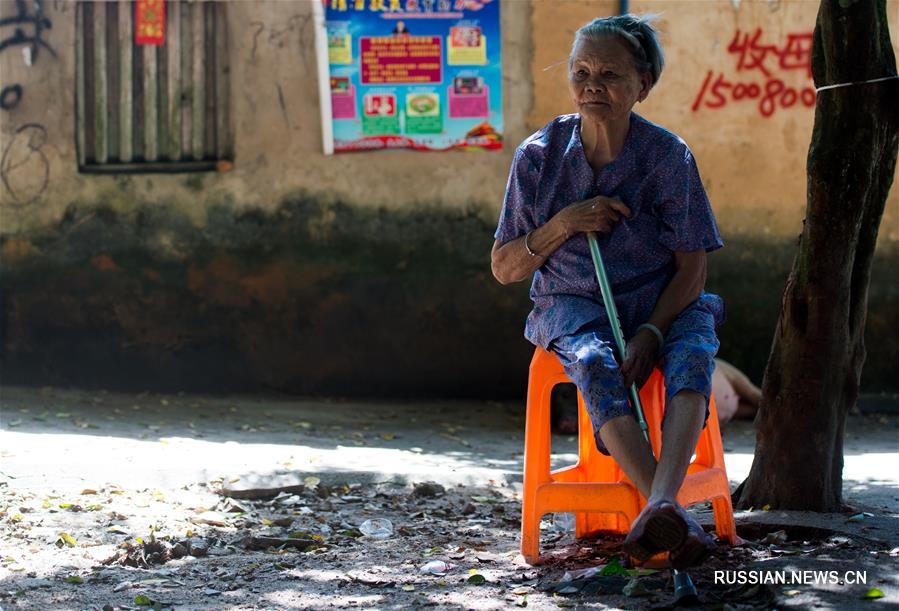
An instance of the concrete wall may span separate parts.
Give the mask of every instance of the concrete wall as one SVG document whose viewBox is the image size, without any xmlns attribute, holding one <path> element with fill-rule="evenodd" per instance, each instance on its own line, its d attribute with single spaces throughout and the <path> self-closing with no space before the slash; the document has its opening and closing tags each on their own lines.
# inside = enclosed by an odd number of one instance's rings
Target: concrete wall
<svg viewBox="0 0 899 611">
<path fill-rule="evenodd" d="M 529 347 L 520 335 L 528 305 L 526 286 L 499 287 L 489 274 L 488 254 L 514 145 L 557 113 L 568 112 L 564 66 L 543 70 L 566 57 L 573 30 L 594 16 L 615 13 L 617 1 L 504 1 L 502 11 L 506 148 L 502 153 L 428 154 L 399 152 L 322 156 L 311 4 L 305 1 L 228 2 L 231 44 L 231 104 L 235 146 L 234 169 L 223 173 L 102 176 L 77 173 L 74 121 L 74 5 L 68 2 L 44 0 L 44 10 L 53 27 L 43 33 L 56 55 L 43 48 L 28 66 L 18 45 L 0 52 L 1 84 L 21 83 L 24 96 L 13 110 L 0 110 L 0 150 L 5 156 L 0 187 L 1 337 L 5 379 L 45 384 L 237 389 L 267 386 L 304 393 L 506 395 L 523 392 Z M 722 328 L 722 354 L 758 377 L 767 355 L 780 295 L 804 209 L 804 162 L 813 110 L 797 105 L 763 117 L 756 102 L 729 102 L 720 109 L 690 109 L 709 70 L 736 82 L 762 82 L 757 70 L 736 70 L 736 56 L 726 50 L 735 32 L 763 31 L 760 43 L 783 46 L 790 34 L 812 31 L 816 3 L 808 2 L 631 2 L 632 11 L 659 10 L 669 66 L 640 113 L 682 134 L 695 152 L 729 247 L 713 258 L 709 284 L 729 300 L 730 322 Z M 899 295 L 889 270 L 899 263 L 895 189 L 884 220 L 872 284 L 869 353 L 865 390 L 897 387 L 887 371 L 899 352 L 890 330 L 899 325 Z M 811 83 L 802 70 L 771 70 L 791 88 Z M 0 0 L 0 18 L 16 13 L 13 0 Z M 889 3 L 895 34 L 899 1 Z"/>
<path fill-rule="evenodd" d="M 74 2 L 42 2 L 53 27 L 43 35 L 58 55 L 54 57 L 43 48 L 31 67 L 24 64 L 20 46 L 7 48 L 0 56 L 3 83 L 22 83 L 25 96 L 16 108 L 0 115 L 5 142 L 22 124 L 41 124 L 47 140 L 40 150 L 50 171 L 47 181 L 40 186 L 41 165 L 37 159 L 7 172 L 16 192 L 24 194 L 17 198 L 3 190 L 3 235 L 24 233 L 57 221 L 71 202 L 108 200 L 121 212 L 131 211 L 137 203 L 165 202 L 186 214 L 200 227 L 210 205 L 230 200 L 236 208 L 274 210 L 285 195 L 302 191 L 321 193 L 365 207 L 404 209 L 416 203 L 437 203 L 454 208 L 493 203 L 484 215 L 493 217 L 508 173 L 513 146 L 500 154 L 460 155 L 404 152 L 327 156 L 321 154 L 322 146 L 311 0 L 228 2 L 228 26 L 231 43 L 231 104 L 236 146 L 234 169 L 227 173 L 198 176 L 157 174 L 131 179 L 77 173 L 75 145 L 75 41 Z M 516 144 L 528 134 L 525 122 L 532 96 L 529 74 L 530 12 L 528 2 L 513 2 L 502 8 L 506 140 Z M 13 0 L 0 0 L 0 17 L 16 14 Z M 29 206 L 16 206 L 18 200 L 27 201 L 37 188 L 41 197 Z M 13 148 L 18 151 L 26 145 L 15 141 Z M 3 37 L 13 33 L 4 27 Z"/>
<path fill-rule="evenodd" d="M 789 92 L 815 87 L 808 70 L 796 67 L 809 50 L 819 3 L 811 1 L 723 0 L 719 1 L 631 0 L 629 9 L 639 14 L 655 12 L 668 67 L 646 101 L 635 108 L 643 116 L 675 131 L 690 145 L 696 157 L 719 222 L 727 232 L 767 236 L 798 236 L 805 213 L 806 157 L 814 119 L 814 108 Z M 567 57 L 575 30 L 595 17 L 614 14 L 619 2 L 537 0 L 532 16 L 535 44 L 532 65 L 536 96 L 528 123 L 540 126 L 554 116 L 573 111 L 567 93 L 565 63 L 546 70 Z M 892 190 L 881 226 L 881 248 L 899 244 L 899 189 Z M 893 0 L 887 3 L 894 48 L 899 55 L 899 2 Z M 745 92 L 748 85 L 758 86 L 759 95 L 751 99 Z M 714 84 L 720 75 L 724 79 L 718 89 L 724 99 L 714 95 Z M 765 90 L 782 91 L 769 102 Z M 708 76 L 712 76 L 703 96 L 703 84 Z M 781 103 L 796 100 L 787 108 Z"/>
</svg>

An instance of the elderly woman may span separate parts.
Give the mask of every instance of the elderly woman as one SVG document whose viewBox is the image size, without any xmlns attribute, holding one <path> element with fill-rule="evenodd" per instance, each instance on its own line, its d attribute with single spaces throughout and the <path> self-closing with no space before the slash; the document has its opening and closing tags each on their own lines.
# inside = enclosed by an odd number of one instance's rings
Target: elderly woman
<svg viewBox="0 0 899 611">
<path fill-rule="evenodd" d="M 626 15 L 594 20 L 577 31 L 569 59 L 568 86 L 577 113 L 557 117 L 527 139 L 516 150 L 491 255 L 493 274 L 503 285 L 533 277 L 531 296 L 534 306 L 526 322 L 525 336 L 533 343 L 556 353 L 585 400 L 599 451 L 612 455 L 648 502 L 624 542 L 627 553 L 641 561 L 662 550 L 669 550 L 673 567 L 682 568 L 701 562 L 715 543 L 675 500 L 708 412 L 711 379 L 718 343 L 714 328 L 724 320 L 723 302 L 718 296 L 703 292 L 707 253 L 723 245 L 691 151 L 680 137 L 632 112 L 635 104 L 644 100 L 658 81 L 664 63 L 661 49 L 648 18 Z M 656 365 L 664 373 L 666 390 L 663 444 L 658 462 L 642 435 L 628 402 L 627 389 L 633 383 L 643 385 Z M 627 343 L 627 356 L 621 364 L 616 359 L 613 338 L 594 274 L 586 233 L 596 231 Z"/>
</svg>

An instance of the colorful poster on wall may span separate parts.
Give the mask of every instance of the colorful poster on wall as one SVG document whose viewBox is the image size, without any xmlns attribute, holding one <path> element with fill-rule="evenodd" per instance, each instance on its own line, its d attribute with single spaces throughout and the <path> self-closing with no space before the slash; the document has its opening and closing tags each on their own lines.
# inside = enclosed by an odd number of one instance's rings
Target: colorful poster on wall
<svg viewBox="0 0 899 611">
<path fill-rule="evenodd" d="M 327 58 L 329 73 L 333 151 L 338 152 L 407 149 L 426 151 L 472 150 L 497 150 L 502 148 L 502 118 L 499 0 L 322 0 L 327 38 Z"/>
</svg>

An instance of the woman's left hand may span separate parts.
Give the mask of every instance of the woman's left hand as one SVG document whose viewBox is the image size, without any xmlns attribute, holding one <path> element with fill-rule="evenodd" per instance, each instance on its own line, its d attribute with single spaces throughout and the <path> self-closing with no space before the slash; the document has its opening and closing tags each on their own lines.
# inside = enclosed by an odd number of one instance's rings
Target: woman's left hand
<svg viewBox="0 0 899 611">
<path fill-rule="evenodd" d="M 632 384 L 636 383 L 639 390 L 651 374 L 658 357 L 659 349 L 658 340 L 652 332 L 646 329 L 641 329 L 635 336 L 628 341 L 626 348 L 626 357 L 621 367 L 621 372 L 624 378 L 625 388 L 629 388 Z"/>
</svg>

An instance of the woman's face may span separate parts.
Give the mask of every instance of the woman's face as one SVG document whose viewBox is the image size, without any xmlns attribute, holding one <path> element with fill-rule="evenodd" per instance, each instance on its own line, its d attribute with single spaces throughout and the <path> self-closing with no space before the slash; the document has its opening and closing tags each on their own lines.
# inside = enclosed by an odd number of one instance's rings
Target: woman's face
<svg viewBox="0 0 899 611">
<path fill-rule="evenodd" d="M 569 72 L 569 89 L 573 102 L 583 118 L 602 123 L 626 119 L 635 103 L 646 98 L 651 87 L 651 74 L 637 72 L 634 58 L 624 43 L 616 35 L 606 35 L 597 40 L 580 40 L 575 47 Z"/>
</svg>

